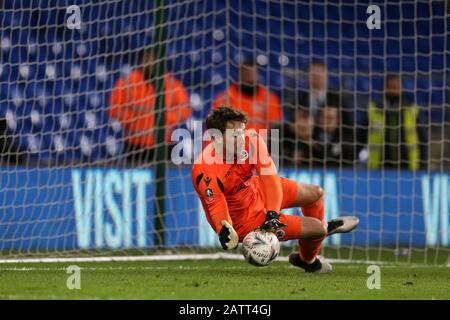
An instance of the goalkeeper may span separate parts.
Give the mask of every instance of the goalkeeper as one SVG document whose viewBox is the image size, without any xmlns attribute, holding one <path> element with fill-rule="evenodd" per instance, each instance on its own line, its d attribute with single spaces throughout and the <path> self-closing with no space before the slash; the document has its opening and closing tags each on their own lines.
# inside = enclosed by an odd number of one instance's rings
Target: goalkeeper
<svg viewBox="0 0 450 320">
<path fill-rule="evenodd" d="M 204 148 L 192 167 L 192 182 L 200 199 L 209 223 L 218 235 L 222 247 L 226 250 L 234 250 L 248 233 L 258 228 L 275 233 L 281 242 L 298 238 L 299 252 L 290 253 L 289 262 L 307 272 L 329 273 L 333 267 L 322 257 L 318 256 L 322 242 L 325 237 L 334 233 L 350 232 L 358 225 L 357 217 L 342 217 L 326 222 L 324 216 L 323 190 L 319 186 L 303 184 L 278 176 L 276 168 L 268 152 L 265 142 L 254 132 L 245 131 L 246 115 L 237 110 L 229 107 L 220 107 L 209 114 L 206 121 L 206 126 L 210 133 L 212 142 Z M 293 207 L 301 207 L 304 217 L 283 214 L 279 210 Z"/>
</svg>

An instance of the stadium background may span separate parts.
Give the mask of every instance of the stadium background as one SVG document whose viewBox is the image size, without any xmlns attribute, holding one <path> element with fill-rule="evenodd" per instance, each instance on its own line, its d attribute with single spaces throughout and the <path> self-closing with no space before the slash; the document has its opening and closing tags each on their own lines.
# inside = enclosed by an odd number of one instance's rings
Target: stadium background
<svg viewBox="0 0 450 320">
<path fill-rule="evenodd" d="M 407 248 L 446 247 L 449 243 L 448 167 L 449 162 L 448 101 L 450 50 L 448 35 L 450 25 L 443 1 L 406 1 L 370 2 L 382 6 L 382 29 L 370 30 L 366 26 L 368 1 L 329 1 L 324 3 L 260 1 L 171 1 L 165 3 L 167 35 L 165 43 L 167 67 L 189 90 L 192 116 L 188 123 L 180 125 L 193 131 L 210 109 L 214 97 L 237 78 L 237 63 L 246 57 L 258 57 L 261 81 L 283 99 L 291 92 L 306 87 L 305 70 L 314 59 L 323 59 L 329 67 L 329 85 L 348 94 L 355 107 L 352 113 L 356 127 L 369 99 L 382 99 L 384 73 L 400 73 L 406 94 L 421 107 L 421 114 L 429 120 L 430 146 L 430 170 L 421 172 L 393 171 L 368 171 L 356 161 L 353 168 L 324 168 L 313 172 L 284 168 L 285 175 L 325 183 L 331 179 L 327 209 L 329 215 L 358 215 L 362 222 L 357 232 L 334 239 L 332 245 L 396 249 Z M 139 50 L 154 43 L 156 6 L 153 1 L 129 1 L 87 2 L 86 1 L 4 1 L 1 13 L 0 117 L 5 118 L 7 135 L 26 158 L 25 163 L 3 165 L 1 177 L 0 250 L 9 254 L 65 252 L 82 249 L 121 248 L 152 248 L 155 235 L 153 228 L 153 169 L 131 169 L 122 167 L 124 132 L 120 125 L 108 117 L 108 100 L 115 81 L 135 68 Z M 172 167 L 168 163 L 165 222 L 165 245 L 216 246 L 202 217 L 190 180 L 189 166 Z M 67 28 L 67 6 L 80 5 L 82 19 L 81 30 Z M 124 222 L 131 210 L 135 215 L 130 226 Z M 137 207 L 134 211 L 124 202 L 126 198 Z"/>
</svg>

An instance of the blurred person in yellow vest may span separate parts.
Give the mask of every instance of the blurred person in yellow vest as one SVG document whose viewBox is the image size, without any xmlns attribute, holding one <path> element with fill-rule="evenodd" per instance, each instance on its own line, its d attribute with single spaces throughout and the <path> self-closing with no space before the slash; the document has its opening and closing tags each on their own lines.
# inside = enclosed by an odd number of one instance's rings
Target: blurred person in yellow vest
<svg viewBox="0 0 450 320">
<path fill-rule="evenodd" d="M 361 142 L 365 143 L 366 147 L 361 150 L 359 154 L 360 160 L 367 162 L 367 168 L 372 169 L 390 168 L 393 169 L 408 169 L 414 171 L 427 168 L 427 144 L 426 131 L 427 127 L 424 115 L 419 114 L 420 108 L 406 98 L 402 89 L 400 76 L 396 75 L 390 74 L 385 77 L 384 94 L 382 103 L 369 102 L 365 119 L 362 124 L 359 136 Z"/>
</svg>

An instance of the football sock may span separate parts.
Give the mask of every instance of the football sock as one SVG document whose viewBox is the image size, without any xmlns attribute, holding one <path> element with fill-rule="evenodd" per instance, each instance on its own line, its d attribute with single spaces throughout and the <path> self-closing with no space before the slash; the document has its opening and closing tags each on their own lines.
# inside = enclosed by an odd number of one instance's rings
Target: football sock
<svg viewBox="0 0 450 320">
<path fill-rule="evenodd" d="M 312 261 L 316 256 L 319 252 L 321 247 L 321 244 L 324 238 L 320 238 L 322 239 L 308 240 L 302 239 L 298 241 L 299 245 L 299 254 L 303 261 Z M 321 198 L 312 204 L 306 207 L 302 207 L 302 211 L 305 216 L 309 217 L 313 217 L 319 220 L 323 223 L 325 223 L 324 218 L 325 214 L 324 213 L 324 201 L 322 196 Z"/>
</svg>

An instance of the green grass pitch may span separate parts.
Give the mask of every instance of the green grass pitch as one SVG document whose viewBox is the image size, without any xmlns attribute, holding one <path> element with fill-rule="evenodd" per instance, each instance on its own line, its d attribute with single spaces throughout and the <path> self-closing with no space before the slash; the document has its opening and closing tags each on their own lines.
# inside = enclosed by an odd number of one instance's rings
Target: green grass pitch
<svg viewBox="0 0 450 320">
<path fill-rule="evenodd" d="M 414 265 L 410 266 L 381 265 L 381 289 L 367 289 L 367 264 L 335 264 L 332 274 L 307 274 L 283 261 L 277 261 L 268 267 L 258 268 L 250 265 L 244 261 L 223 260 L 203 261 L 130 262 L 65 263 L 9 264 L 0 264 L 0 299 L 227 299 L 407 299 L 450 299 L 450 268 L 441 266 Z M 69 276 L 66 272 L 67 266 L 75 264 L 81 268 L 81 289 L 68 290 L 66 283 Z"/>
</svg>

